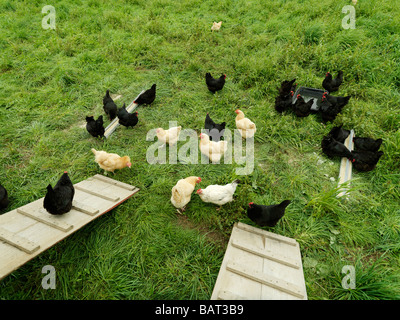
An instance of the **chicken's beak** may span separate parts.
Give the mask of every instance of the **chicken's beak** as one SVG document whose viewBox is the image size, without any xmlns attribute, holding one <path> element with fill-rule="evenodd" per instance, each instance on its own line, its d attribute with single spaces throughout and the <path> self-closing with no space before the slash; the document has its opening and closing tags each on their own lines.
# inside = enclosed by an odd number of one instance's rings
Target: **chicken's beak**
<svg viewBox="0 0 400 320">
<path fill-rule="evenodd" d="M 202 189 L 198 189 L 196 192 L 197 194 L 201 194 L 202 193 Z"/>
</svg>

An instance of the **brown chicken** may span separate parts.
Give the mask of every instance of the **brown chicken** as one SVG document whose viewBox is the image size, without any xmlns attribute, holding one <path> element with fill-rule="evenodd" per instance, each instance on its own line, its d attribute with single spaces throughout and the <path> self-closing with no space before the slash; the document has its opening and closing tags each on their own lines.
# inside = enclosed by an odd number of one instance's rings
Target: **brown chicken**
<svg viewBox="0 0 400 320">
<path fill-rule="evenodd" d="M 177 209 L 178 212 L 181 213 L 185 210 L 186 205 L 190 202 L 192 194 L 195 188 L 196 183 L 201 183 L 201 177 L 191 176 L 183 179 L 180 179 L 172 189 L 171 202 Z"/>
<path fill-rule="evenodd" d="M 114 173 L 114 170 L 119 169 L 121 169 L 127 167 L 131 168 L 130 156 L 125 156 L 121 157 L 117 154 L 113 153 L 108 153 L 104 151 L 98 151 L 93 148 L 90 150 L 94 153 L 95 157 L 95 162 L 97 162 L 100 167 L 100 168 L 104 169 L 106 174 L 106 170 Z"/>
</svg>

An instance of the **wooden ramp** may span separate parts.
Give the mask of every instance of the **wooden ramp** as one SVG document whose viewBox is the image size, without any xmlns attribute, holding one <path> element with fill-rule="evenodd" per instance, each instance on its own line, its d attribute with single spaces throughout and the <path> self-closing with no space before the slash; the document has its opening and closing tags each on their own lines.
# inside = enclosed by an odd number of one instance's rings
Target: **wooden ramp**
<svg viewBox="0 0 400 320">
<path fill-rule="evenodd" d="M 280 300 L 307 299 L 300 249 L 298 242 L 291 238 L 286 237 L 244 224 L 240 223 L 235 223 L 211 298 L 211 300 Z"/>
<path fill-rule="evenodd" d="M 48 213 L 43 207 L 43 198 L 6 213 L 0 216 L 0 280 L 33 258 L 79 229 L 88 223 L 114 208 L 135 194 L 139 189 L 133 186 L 98 174 L 74 185 L 75 191 L 72 210 L 65 214 L 60 216 L 55 216 Z"/>
</svg>

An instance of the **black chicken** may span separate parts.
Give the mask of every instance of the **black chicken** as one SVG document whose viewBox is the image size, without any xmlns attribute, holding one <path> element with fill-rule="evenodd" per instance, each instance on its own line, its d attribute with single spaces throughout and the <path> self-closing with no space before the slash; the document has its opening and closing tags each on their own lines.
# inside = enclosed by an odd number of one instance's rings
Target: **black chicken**
<svg viewBox="0 0 400 320">
<path fill-rule="evenodd" d="M 337 141 L 343 143 L 344 143 L 345 139 L 349 136 L 350 132 L 350 130 L 344 129 L 342 128 L 342 124 L 341 126 L 336 126 L 332 128 L 328 135 L 332 137 Z"/>
<path fill-rule="evenodd" d="M 323 121 L 333 121 L 336 117 L 342 110 L 343 108 L 348 102 L 351 97 L 352 96 L 342 97 L 336 97 L 329 95 L 325 92 L 322 97 L 319 110 Z"/>
<path fill-rule="evenodd" d="M 9 204 L 8 193 L 6 189 L 0 184 L 0 210 L 5 209 L 8 205 Z"/>
<path fill-rule="evenodd" d="M 265 226 L 272 227 L 276 225 L 278 221 L 282 218 L 285 213 L 286 207 L 292 202 L 289 200 L 285 200 L 279 204 L 275 205 L 257 205 L 250 201 L 247 211 L 247 216 L 255 223 L 260 226 Z"/>
<path fill-rule="evenodd" d="M 337 76 L 334 80 L 333 77 L 328 71 L 322 83 L 323 88 L 329 92 L 329 93 L 333 92 L 338 91 L 340 85 L 342 84 L 343 80 L 343 71 L 339 71 Z"/>
<path fill-rule="evenodd" d="M 354 145 L 354 149 L 357 150 L 363 150 L 375 152 L 378 151 L 382 143 L 382 139 L 375 139 L 364 137 L 354 137 L 353 139 Z"/>
<path fill-rule="evenodd" d="M 275 110 L 280 113 L 291 109 L 294 92 L 292 90 L 289 94 L 285 95 L 278 95 L 275 99 Z"/>
<path fill-rule="evenodd" d="M 291 91 L 295 92 L 296 90 L 297 84 L 294 84 L 296 80 L 296 77 L 295 79 L 289 80 L 284 80 L 281 84 L 280 88 L 278 88 L 279 93 L 281 96 L 285 96 L 291 93 Z"/>
<path fill-rule="evenodd" d="M 138 112 L 129 113 L 126 109 L 125 102 L 123 106 L 123 107 L 118 110 L 118 114 L 117 114 L 119 121 L 120 124 L 125 126 L 128 127 L 134 127 L 138 122 Z"/>
<path fill-rule="evenodd" d="M 381 156 L 384 154 L 383 151 L 374 152 L 370 151 L 360 150 L 357 151 L 355 150 L 352 151 L 352 156 L 354 159 L 353 165 L 356 170 L 365 172 L 373 170 L 378 162 Z"/>
<path fill-rule="evenodd" d="M 117 106 L 114 102 L 112 98 L 110 97 L 109 90 L 108 91 L 107 89 L 106 94 L 103 98 L 103 108 L 108 117 L 110 121 L 114 119 L 117 115 Z"/>
<path fill-rule="evenodd" d="M 214 93 L 217 91 L 222 90 L 223 86 L 224 87 L 226 76 L 227 75 L 223 74 L 217 79 L 213 78 L 211 74 L 210 73 L 206 73 L 205 77 L 207 88 L 208 86 L 208 90 Z"/>
<path fill-rule="evenodd" d="M 139 96 L 134 102 L 136 104 L 145 104 L 149 105 L 155 100 L 156 94 L 156 84 L 153 84 L 150 89 L 149 89 L 145 91 L 141 94 Z"/>
<path fill-rule="evenodd" d="M 44 198 L 43 207 L 51 214 L 56 215 L 60 215 L 70 211 L 72 207 L 72 201 L 74 196 L 75 190 L 66 170 L 56 184 L 54 188 L 49 184 L 47 187 L 47 192 Z"/>
<path fill-rule="evenodd" d="M 209 115 L 209 113 L 207 113 L 205 120 L 205 129 L 207 129 L 209 130 L 209 134 L 210 140 L 218 142 L 223 135 L 225 130 L 226 122 L 221 122 L 223 123 L 218 124 L 213 121 Z"/>
<path fill-rule="evenodd" d="M 328 135 L 323 137 L 321 144 L 322 149 L 323 153 L 327 155 L 329 157 L 343 157 L 347 158 L 352 161 L 354 160 L 353 156 L 350 150 L 342 143 L 335 140 L 332 136 Z"/>
<path fill-rule="evenodd" d="M 86 128 L 89 133 L 94 137 L 104 138 L 104 134 L 105 130 L 103 124 L 103 117 L 101 114 L 96 121 L 93 116 L 87 116 L 86 119 Z"/>
<path fill-rule="evenodd" d="M 327 93 L 324 93 L 323 96 L 325 96 L 326 100 L 332 105 L 342 108 L 346 105 L 347 105 L 351 97 L 351 96 L 342 97 L 340 96 L 333 96 Z"/>
<path fill-rule="evenodd" d="M 294 113 L 295 113 L 297 117 L 306 117 L 306 116 L 310 115 L 312 106 L 314 101 L 311 98 L 307 103 L 299 93 L 295 102 L 292 106 L 292 109 Z"/>
</svg>

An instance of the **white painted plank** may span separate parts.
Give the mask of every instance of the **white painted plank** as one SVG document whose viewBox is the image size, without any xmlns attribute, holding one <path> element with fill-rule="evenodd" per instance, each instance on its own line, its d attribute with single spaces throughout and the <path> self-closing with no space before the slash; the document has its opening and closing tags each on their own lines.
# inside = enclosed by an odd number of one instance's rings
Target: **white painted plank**
<svg viewBox="0 0 400 320">
<path fill-rule="evenodd" d="M 341 161 L 339 173 L 338 184 L 339 186 L 346 182 L 351 180 L 352 174 L 352 163 L 349 159 L 345 158 L 342 158 Z M 349 135 L 346 139 L 344 143 L 345 146 L 351 151 L 352 151 L 354 147 L 353 143 L 353 139 L 355 135 L 353 130 L 352 128 Z M 343 187 L 337 196 L 337 197 L 341 197 L 347 194 L 347 189 Z"/>
</svg>

